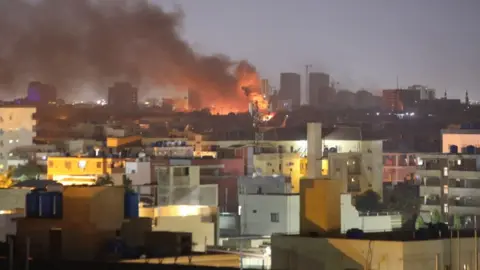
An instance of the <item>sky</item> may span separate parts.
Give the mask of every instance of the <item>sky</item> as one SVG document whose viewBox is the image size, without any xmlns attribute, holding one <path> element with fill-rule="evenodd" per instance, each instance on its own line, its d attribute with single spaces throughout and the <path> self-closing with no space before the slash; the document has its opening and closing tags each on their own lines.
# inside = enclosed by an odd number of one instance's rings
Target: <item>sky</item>
<svg viewBox="0 0 480 270">
<path fill-rule="evenodd" d="M 480 100 L 480 0 L 267 0 L 150 0 L 168 9 L 179 6 L 184 10 L 185 17 L 182 34 L 198 52 L 210 54 L 221 53 L 236 59 L 246 59 L 255 65 L 263 78 L 267 78 L 272 86 L 279 88 L 279 73 L 284 72 L 296 72 L 305 75 L 305 65 L 312 64 L 311 71 L 327 72 L 339 83 L 339 87 L 354 90 L 365 88 L 379 94 L 379 89 L 396 88 L 397 80 L 400 87 L 421 84 L 437 89 L 437 97 L 442 97 L 446 88 L 449 98 L 463 98 L 467 89 L 472 100 Z"/>
</svg>

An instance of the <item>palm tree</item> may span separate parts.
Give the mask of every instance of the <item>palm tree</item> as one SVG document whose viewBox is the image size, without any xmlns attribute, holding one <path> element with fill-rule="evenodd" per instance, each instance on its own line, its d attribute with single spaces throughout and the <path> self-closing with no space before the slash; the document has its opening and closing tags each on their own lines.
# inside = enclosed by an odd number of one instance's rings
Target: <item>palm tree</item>
<svg viewBox="0 0 480 270">
<path fill-rule="evenodd" d="M 106 175 L 98 177 L 95 183 L 95 185 L 102 186 L 113 186 L 114 184 L 114 183 L 110 175 L 106 174 Z"/>
</svg>

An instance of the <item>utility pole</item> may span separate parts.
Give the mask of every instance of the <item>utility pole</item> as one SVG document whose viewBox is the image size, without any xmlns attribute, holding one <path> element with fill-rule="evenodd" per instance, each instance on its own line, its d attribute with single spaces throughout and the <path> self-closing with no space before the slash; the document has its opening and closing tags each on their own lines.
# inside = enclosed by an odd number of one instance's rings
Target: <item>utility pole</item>
<svg viewBox="0 0 480 270">
<path fill-rule="evenodd" d="M 309 69 L 313 67 L 312 66 L 311 64 L 307 64 L 306 66 L 305 64 L 305 102 L 306 104 L 310 104 L 311 103 L 310 99 L 309 78 Z"/>
</svg>

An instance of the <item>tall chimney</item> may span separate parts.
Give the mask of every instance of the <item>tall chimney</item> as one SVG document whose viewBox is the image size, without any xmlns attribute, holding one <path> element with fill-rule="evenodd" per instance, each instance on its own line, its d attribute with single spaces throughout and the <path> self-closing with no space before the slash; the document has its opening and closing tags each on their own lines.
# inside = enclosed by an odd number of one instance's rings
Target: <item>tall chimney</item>
<svg viewBox="0 0 480 270">
<path fill-rule="evenodd" d="M 321 161 L 323 154 L 322 129 L 322 123 L 307 123 L 307 146 L 308 144 L 307 161 L 308 161 L 307 168 L 308 177 L 311 179 L 317 179 L 321 177 L 322 165 Z"/>
</svg>

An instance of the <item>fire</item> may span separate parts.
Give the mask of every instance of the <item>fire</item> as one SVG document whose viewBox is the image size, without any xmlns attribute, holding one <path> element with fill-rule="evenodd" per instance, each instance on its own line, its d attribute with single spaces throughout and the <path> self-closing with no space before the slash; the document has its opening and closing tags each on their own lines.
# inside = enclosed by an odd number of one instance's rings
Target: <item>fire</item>
<svg viewBox="0 0 480 270">
<path fill-rule="evenodd" d="M 269 108 L 268 100 L 261 93 L 261 82 L 258 74 L 254 68 L 246 63 L 242 63 L 237 67 L 236 76 L 238 81 L 237 88 L 237 92 L 244 94 L 243 88 L 247 88 L 251 91 L 248 96 L 248 101 L 257 104 L 259 111 L 264 113 L 268 112 L 268 106 Z"/>
</svg>

